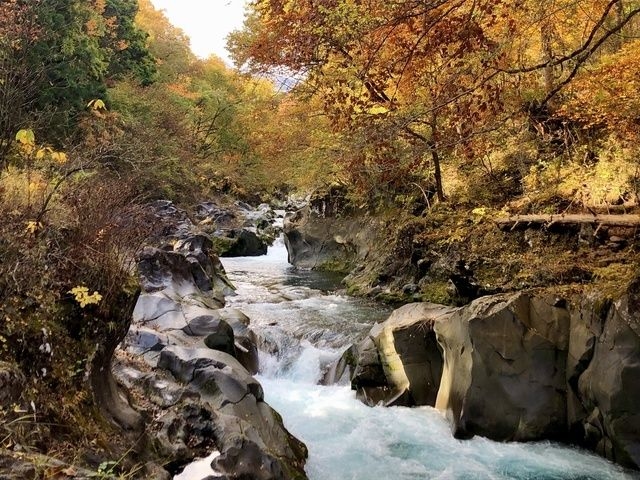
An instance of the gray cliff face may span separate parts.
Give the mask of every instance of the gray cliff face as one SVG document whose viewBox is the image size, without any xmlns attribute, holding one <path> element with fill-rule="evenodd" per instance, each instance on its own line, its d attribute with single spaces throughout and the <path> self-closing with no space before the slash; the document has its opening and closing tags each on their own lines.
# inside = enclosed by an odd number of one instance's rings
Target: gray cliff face
<svg viewBox="0 0 640 480">
<path fill-rule="evenodd" d="M 212 253 L 213 243 L 209 237 L 198 233 L 186 217 L 181 215 L 181 224 L 174 228 L 174 240 L 160 248 L 147 248 L 140 254 L 139 263 L 142 291 L 133 314 L 133 323 L 114 369 L 119 381 L 146 401 L 145 408 L 153 419 L 146 429 L 154 434 L 154 448 L 161 456 L 171 459 L 172 473 L 196 457 L 205 457 L 215 450 L 221 453 L 213 460 L 212 468 L 229 479 L 284 480 L 306 478 L 304 467 L 307 455 L 306 447 L 286 430 L 280 416 L 265 402 L 261 385 L 252 375 L 258 372 L 258 353 L 255 334 L 250 327 L 250 320 L 240 311 L 225 307 L 225 296 L 233 292 L 233 286 L 226 278 L 224 270 L 217 257 Z"/>
<path fill-rule="evenodd" d="M 446 413 L 452 423 L 454 436 L 465 437 L 477 434 L 503 440 L 531 440 L 547 438 L 562 439 L 566 430 L 566 388 L 565 373 L 569 316 L 566 310 L 554 306 L 551 299 L 532 298 L 524 293 L 504 296 L 485 297 L 453 313 L 447 321 L 439 322 L 434 328 L 444 356 L 443 376 L 435 407 Z"/>
<path fill-rule="evenodd" d="M 310 269 L 333 270 L 347 273 L 360 261 L 365 260 L 368 256 L 373 245 L 372 239 L 375 226 L 370 225 L 372 219 L 358 218 L 353 216 L 343 217 L 332 215 L 327 215 L 327 206 L 323 204 L 318 205 L 310 204 L 286 216 L 284 222 L 285 243 L 289 254 L 289 263 L 300 268 Z"/>
<path fill-rule="evenodd" d="M 482 435 L 492 439 L 525 441 L 551 439 L 573 442 L 594 450 L 609 459 L 637 469 L 640 464 L 640 280 L 613 302 L 605 302 L 582 298 L 572 302 L 550 296 L 540 296 L 524 293 L 496 295 L 481 298 L 464 307 L 450 308 L 427 303 L 409 304 L 395 311 L 387 321 L 374 327 L 359 347 L 351 382 L 360 398 L 371 403 L 382 402 L 389 405 L 432 405 L 444 413 L 450 421 L 454 435 L 460 438 Z"/>
</svg>

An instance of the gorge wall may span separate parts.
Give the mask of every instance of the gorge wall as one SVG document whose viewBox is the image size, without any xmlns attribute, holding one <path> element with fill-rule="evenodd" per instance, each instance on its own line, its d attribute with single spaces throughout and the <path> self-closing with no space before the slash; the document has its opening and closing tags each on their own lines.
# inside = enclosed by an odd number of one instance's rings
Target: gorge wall
<svg viewBox="0 0 640 480">
<path fill-rule="evenodd" d="M 284 221 L 290 261 L 301 268 L 346 267 L 345 284 L 350 292 L 407 304 L 395 311 L 385 323 L 376 325 L 360 344 L 351 348 L 328 372 L 324 381 L 336 381 L 344 372 L 361 400 L 372 405 L 431 405 L 446 414 L 455 436 L 464 439 L 478 434 L 496 440 L 527 441 L 549 439 L 581 445 L 627 467 L 640 467 L 640 283 L 608 273 L 632 272 L 637 233 L 634 229 L 599 232 L 579 226 L 519 229 L 506 232 L 487 222 L 472 218 L 456 231 L 432 231 L 434 220 L 403 221 L 336 209 L 330 197 L 316 200 Z"/>
</svg>

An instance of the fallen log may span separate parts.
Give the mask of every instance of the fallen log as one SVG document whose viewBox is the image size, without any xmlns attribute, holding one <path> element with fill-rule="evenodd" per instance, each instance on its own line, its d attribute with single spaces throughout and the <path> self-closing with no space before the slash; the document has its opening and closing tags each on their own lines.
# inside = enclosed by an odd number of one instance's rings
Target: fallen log
<svg viewBox="0 0 640 480">
<path fill-rule="evenodd" d="M 524 227 L 535 225 L 544 226 L 548 227 L 555 224 L 564 225 L 573 225 L 588 224 L 600 226 L 631 227 L 640 227 L 640 215 L 625 214 L 621 215 L 565 214 L 539 214 L 535 215 L 518 215 L 507 217 L 494 219 L 494 222 L 502 229 L 510 228 L 512 230 L 519 226 Z"/>
</svg>

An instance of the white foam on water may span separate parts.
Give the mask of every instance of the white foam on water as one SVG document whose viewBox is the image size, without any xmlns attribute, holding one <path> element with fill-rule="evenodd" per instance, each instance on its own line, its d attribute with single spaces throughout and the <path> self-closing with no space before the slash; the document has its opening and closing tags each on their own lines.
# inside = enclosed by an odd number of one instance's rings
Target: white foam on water
<svg viewBox="0 0 640 480">
<path fill-rule="evenodd" d="M 325 293 L 313 287 L 315 278 L 305 283 L 304 273 L 292 272 L 283 243 L 278 243 L 263 257 L 221 259 L 230 277 L 238 287 L 238 295 L 229 299 L 229 304 L 242 310 L 251 318 L 251 325 L 272 349 L 270 353 L 260 352 L 261 373 L 258 378 L 264 387 L 266 401 L 282 415 L 287 428 L 307 445 L 309 454 L 306 470 L 311 480 L 567 480 L 628 480 L 640 477 L 588 452 L 547 442 L 537 443 L 498 443 L 479 437 L 463 441 L 454 439 L 446 420 L 433 408 L 368 407 L 358 401 L 348 386 L 316 386 L 322 369 L 356 338 L 361 338 L 375 321 L 383 317 L 386 313 L 346 296 Z"/>
<path fill-rule="evenodd" d="M 221 473 L 217 472 L 211 468 L 211 464 L 214 459 L 220 456 L 220 452 L 215 451 L 207 457 L 202 459 L 198 459 L 187 465 L 181 473 L 173 477 L 173 480 L 201 480 L 208 477 L 223 477 Z"/>
<path fill-rule="evenodd" d="M 483 479 L 505 480 L 510 479 L 623 480 L 637 477 L 593 454 L 546 442 L 521 444 L 493 442 L 480 437 L 462 441 L 453 438 L 446 420 L 433 408 L 368 407 L 357 400 L 349 387 L 312 385 L 307 382 L 260 376 L 259 379 L 265 389 L 266 399 L 283 417 L 287 428 L 310 448 L 307 472 L 311 480 L 354 480 Z"/>
</svg>

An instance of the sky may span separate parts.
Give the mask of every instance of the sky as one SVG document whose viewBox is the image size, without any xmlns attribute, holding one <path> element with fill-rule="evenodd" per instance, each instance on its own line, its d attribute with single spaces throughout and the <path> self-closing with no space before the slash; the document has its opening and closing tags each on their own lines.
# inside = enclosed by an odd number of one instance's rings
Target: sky
<svg viewBox="0 0 640 480">
<path fill-rule="evenodd" d="M 191 38 L 191 48 L 197 56 L 205 58 L 214 53 L 230 65 L 232 63 L 225 48 L 226 36 L 232 31 L 241 27 L 244 19 L 244 10 L 245 0 L 151 0 L 154 6 L 158 9 L 164 10 L 171 23 L 183 30 Z"/>
</svg>

